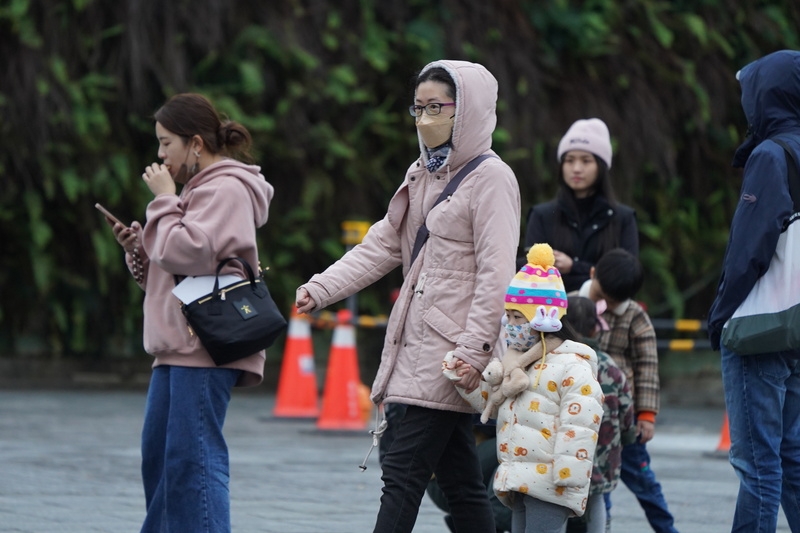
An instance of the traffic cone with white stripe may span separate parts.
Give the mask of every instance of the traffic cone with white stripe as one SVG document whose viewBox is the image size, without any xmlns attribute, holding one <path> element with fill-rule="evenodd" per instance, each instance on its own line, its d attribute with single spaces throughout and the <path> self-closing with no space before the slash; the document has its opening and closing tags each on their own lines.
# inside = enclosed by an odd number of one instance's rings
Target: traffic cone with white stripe
<svg viewBox="0 0 800 533">
<path fill-rule="evenodd" d="M 318 391 L 311 337 L 311 330 L 309 320 L 304 316 L 298 315 L 297 310 L 293 305 L 290 319 L 278 387 L 276 405 L 273 413 L 274 417 L 315 418 L 319 415 Z"/>
<path fill-rule="evenodd" d="M 317 421 L 317 428 L 328 430 L 332 429 L 359 430 L 366 428 L 366 421 L 362 414 L 359 390 L 362 386 L 360 379 L 357 353 L 355 342 L 355 329 L 351 323 L 352 313 L 347 310 L 340 310 L 337 314 L 337 325 L 334 330 L 323 394 L 322 411 Z"/>
</svg>

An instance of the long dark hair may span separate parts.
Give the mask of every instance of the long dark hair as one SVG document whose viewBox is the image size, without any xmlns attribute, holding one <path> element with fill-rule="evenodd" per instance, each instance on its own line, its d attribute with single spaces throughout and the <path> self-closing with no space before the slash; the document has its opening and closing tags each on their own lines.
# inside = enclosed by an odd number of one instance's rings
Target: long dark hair
<svg viewBox="0 0 800 533">
<path fill-rule="evenodd" d="M 593 188 L 592 195 L 601 195 L 605 197 L 612 208 L 616 208 L 618 204 L 609 176 L 609 170 L 607 164 L 600 158 L 593 154 L 592 155 L 597 165 L 597 178 Z M 557 194 L 557 199 L 560 205 L 565 205 L 574 219 L 580 219 L 574 191 L 568 186 L 563 175 L 564 160 L 567 153 L 562 155 L 558 166 L 559 188 Z M 569 219 L 566 214 L 559 210 L 558 215 L 554 221 L 554 241 L 561 244 L 563 252 L 569 255 L 574 255 L 572 235 L 569 224 Z M 612 217 L 608 225 L 598 234 L 598 256 L 602 256 L 606 252 L 620 246 L 619 239 L 619 225 L 617 217 Z"/>
<path fill-rule="evenodd" d="M 201 136 L 205 148 L 213 154 L 221 154 L 250 162 L 252 158 L 248 152 L 252 141 L 251 135 L 244 126 L 236 122 L 222 119 L 220 115 L 209 100 L 200 94 L 192 93 L 182 93 L 171 97 L 154 115 L 154 119 L 169 131 L 181 137 L 185 145 L 195 135 Z"/>
<path fill-rule="evenodd" d="M 564 341 L 568 340 L 575 341 L 580 341 L 582 337 L 579 333 L 569 321 L 565 319 L 567 315 L 561 318 L 562 327 L 559 331 L 555 332 L 549 332 L 544 335 L 551 335 L 555 336 Z"/>
</svg>

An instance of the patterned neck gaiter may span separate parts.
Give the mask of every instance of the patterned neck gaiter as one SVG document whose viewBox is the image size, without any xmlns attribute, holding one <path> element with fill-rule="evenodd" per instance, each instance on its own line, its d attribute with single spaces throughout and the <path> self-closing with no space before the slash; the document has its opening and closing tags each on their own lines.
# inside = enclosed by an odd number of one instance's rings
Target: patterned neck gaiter
<svg viewBox="0 0 800 533">
<path fill-rule="evenodd" d="M 427 170 L 432 173 L 439 169 L 447 158 L 450 152 L 451 148 L 449 144 L 445 144 L 437 148 L 428 150 L 428 160 L 426 164 Z"/>
</svg>

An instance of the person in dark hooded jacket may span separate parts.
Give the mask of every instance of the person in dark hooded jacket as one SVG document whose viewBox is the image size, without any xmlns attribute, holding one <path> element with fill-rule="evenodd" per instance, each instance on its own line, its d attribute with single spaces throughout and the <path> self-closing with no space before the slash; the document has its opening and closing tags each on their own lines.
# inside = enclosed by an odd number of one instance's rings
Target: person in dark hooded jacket
<svg viewBox="0 0 800 533">
<path fill-rule="evenodd" d="M 730 461 L 741 481 L 731 532 L 763 533 L 776 531 L 778 507 L 782 505 L 793 533 L 800 533 L 800 350 L 775 352 L 765 348 L 765 353 L 741 355 L 720 344 L 724 327 L 747 297 L 757 282 L 768 270 L 787 222 L 794 213 L 787 177 L 791 161 L 776 140 L 787 145 L 796 161 L 800 161 L 800 52 L 784 50 L 770 54 L 745 66 L 737 75 L 742 89 L 742 104 L 749 126 L 749 136 L 735 154 L 733 166 L 745 168 L 740 199 L 733 218 L 716 298 L 709 312 L 708 321 L 709 338 L 714 349 L 721 349 L 722 371 L 731 442 Z M 800 277 L 800 270 L 792 278 Z"/>
</svg>

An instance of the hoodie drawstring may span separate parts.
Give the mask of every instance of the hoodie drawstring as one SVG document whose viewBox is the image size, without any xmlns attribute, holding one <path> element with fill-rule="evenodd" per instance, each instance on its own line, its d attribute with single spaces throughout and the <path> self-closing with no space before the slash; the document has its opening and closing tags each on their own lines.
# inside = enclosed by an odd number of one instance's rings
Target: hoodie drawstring
<svg viewBox="0 0 800 533">
<path fill-rule="evenodd" d="M 547 349 L 546 350 L 545 333 L 540 331 L 542 347 L 542 358 L 540 362 L 540 368 L 535 380 L 533 387 L 535 389 L 538 385 L 545 365 Z"/>
<path fill-rule="evenodd" d="M 366 471 L 367 468 L 366 463 L 372 452 L 375 447 L 379 446 L 380 439 L 389 425 L 386 419 L 382 402 L 375 410 L 375 429 L 368 431 L 372 436 L 372 443 L 363 461 L 359 466 L 362 472 Z M 378 421 L 382 416 L 382 420 Z"/>
</svg>

